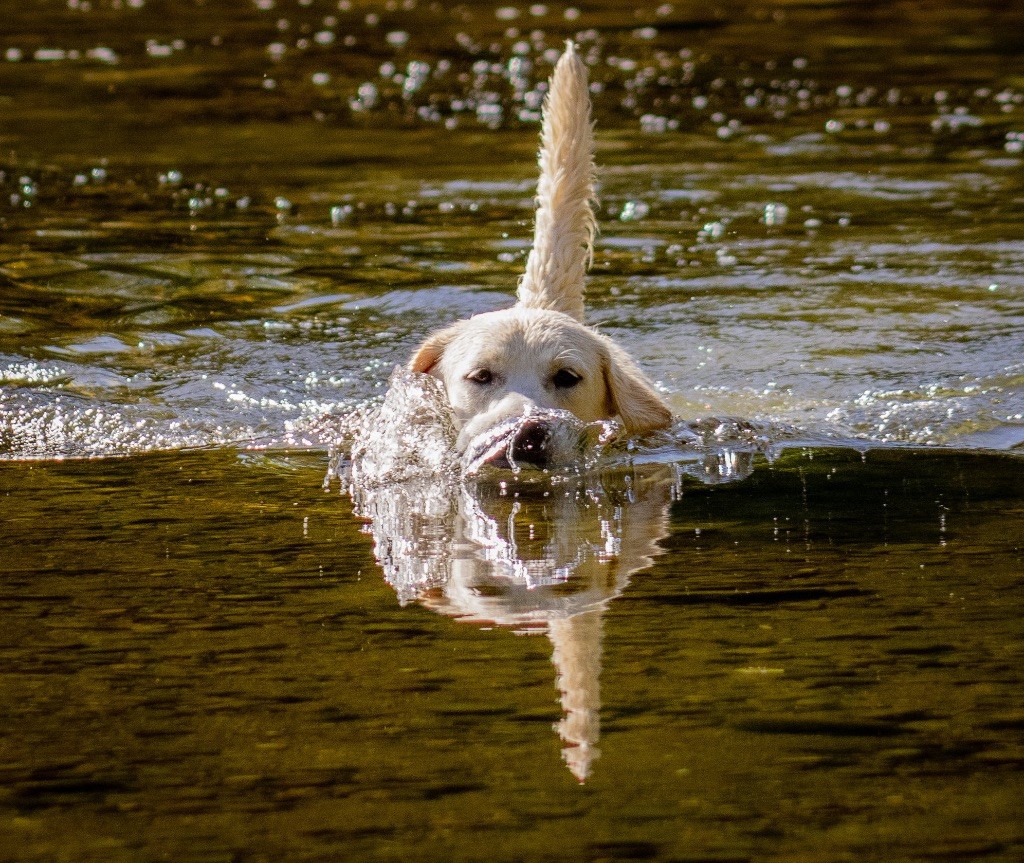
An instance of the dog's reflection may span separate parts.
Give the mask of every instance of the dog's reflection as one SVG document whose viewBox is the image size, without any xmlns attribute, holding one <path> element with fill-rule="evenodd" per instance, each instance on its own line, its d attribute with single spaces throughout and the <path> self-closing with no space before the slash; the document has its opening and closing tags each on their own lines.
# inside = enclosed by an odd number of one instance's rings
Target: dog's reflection
<svg viewBox="0 0 1024 863">
<path fill-rule="evenodd" d="M 630 575 L 650 565 L 668 528 L 668 508 L 678 488 L 679 476 L 672 465 L 653 464 L 557 482 L 545 476 L 512 484 L 494 480 L 409 483 L 353 492 L 359 514 L 369 519 L 377 558 L 401 602 L 416 601 L 443 614 L 470 621 L 509 627 L 524 633 L 544 633 L 551 641 L 564 718 L 555 726 L 563 742 L 563 755 L 574 776 L 583 783 L 598 753 L 602 619 L 603 608 L 626 587 Z"/>
</svg>

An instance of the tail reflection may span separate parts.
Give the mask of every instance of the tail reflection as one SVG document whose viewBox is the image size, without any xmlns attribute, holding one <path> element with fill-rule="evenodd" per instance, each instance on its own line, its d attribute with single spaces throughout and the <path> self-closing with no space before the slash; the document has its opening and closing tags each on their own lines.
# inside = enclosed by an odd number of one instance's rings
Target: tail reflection
<svg viewBox="0 0 1024 863">
<path fill-rule="evenodd" d="M 560 692 L 563 718 L 555 727 L 564 743 L 562 754 L 570 770 L 579 782 L 584 782 L 588 777 L 593 760 L 600 754 L 596 746 L 599 736 L 602 615 L 599 609 L 561 620 L 550 621 L 548 633 L 553 645 L 552 660 L 556 668 L 556 682 Z"/>
<path fill-rule="evenodd" d="M 514 490 L 500 483 L 437 480 L 352 490 L 358 513 L 368 519 L 378 561 L 402 603 L 415 600 L 436 611 L 462 620 L 507 626 L 523 633 L 545 633 L 551 641 L 564 718 L 555 726 L 563 742 L 563 756 L 573 775 L 584 783 L 598 754 L 602 613 L 609 601 L 623 591 L 631 574 L 650 565 L 660 552 L 658 541 L 667 534 L 668 508 L 678 488 L 678 474 L 672 465 L 654 464 L 559 482 L 548 479 L 518 484 Z"/>
</svg>

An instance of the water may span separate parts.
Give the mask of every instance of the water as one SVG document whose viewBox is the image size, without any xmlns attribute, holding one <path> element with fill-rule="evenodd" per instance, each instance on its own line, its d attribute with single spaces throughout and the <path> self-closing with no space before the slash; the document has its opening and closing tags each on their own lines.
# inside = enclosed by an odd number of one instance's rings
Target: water
<svg viewBox="0 0 1024 863">
<path fill-rule="evenodd" d="M 3 608 L 0 833 L 12 859 L 352 859 L 509 859 L 1019 859 L 1021 850 L 1021 479 L 1021 460 L 987 455 L 813 450 L 757 464 L 748 480 L 709 486 L 684 477 L 675 490 L 653 475 L 633 507 L 622 498 L 623 477 L 605 476 L 606 498 L 547 504 L 542 492 L 520 492 L 519 518 L 509 521 L 510 497 L 477 498 L 482 512 L 515 529 L 521 560 L 537 559 L 554 524 L 564 544 L 599 540 L 602 519 L 623 539 L 617 559 L 591 557 L 586 584 L 541 587 L 555 612 L 579 601 L 576 617 L 483 625 L 449 617 L 452 608 L 510 606 L 495 578 L 463 595 L 436 587 L 428 603 L 400 606 L 346 497 L 320 491 L 320 456 L 246 457 L 220 450 L 103 460 L 11 463 L 0 476 L 0 506 L 8 545 L 0 591 Z M 586 646 L 585 662 L 571 659 L 572 646 Z M 582 727 L 590 746 L 570 745 Z"/>
<path fill-rule="evenodd" d="M 1020 230 L 1024 152 L 1024 16 L 1014 4 L 861 7 L 812 4 L 479 4 L 76 0 L 6 8 L 0 43 L 0 510 L 3 540 L 0 843 L 5 860 L 312 859 L 1021 860 L 1021 611 L 1024 402 L 1024 246 Z M 636 355 L 680 419 L 668 434 L 643 442 L 616 441 L 613 427 L 592 428 L 583 460 L 551 475 L 460 474 L 441 409 L 402 382 L 379 414 L 391 374 L 432 328 L 509 303 L 529 248 L 540 86 L 568 35 L 592 65 L 602 206 L 587 317 Z"/>
<path fill-rule="evenodd" d="M 2 190 L 0 373 L 5 385 L 0 451 L 12 457 L 107 455 L 219 443 L 322 445 L 315 418 L 343 412 L 374 395 L 428 329 L 467 314 L 508 305 L 529 241 L 539 90 L 563 37 L 575 33 L 593 69 L 601 171 L 602 228 L 589 295 L 589 318 L 637 353 L 681 417 L 724 414 L 793 424 L 808 433 L 879 442 L 1010 448 L 1024 439 L 1020 201 L 1024 100 L 1016 11 L 856 13 L 796 6 L 770 15 L 726 5 L 711 15 L 680 4 L 633 13 L 507 6 L 443 11 L 422 4 L 372 11 L 333 4 L 236 4 L 170 17 L 156 5 L 102 2 L 13 10 L 0 68 L 7 94 Z"/>
</svg>

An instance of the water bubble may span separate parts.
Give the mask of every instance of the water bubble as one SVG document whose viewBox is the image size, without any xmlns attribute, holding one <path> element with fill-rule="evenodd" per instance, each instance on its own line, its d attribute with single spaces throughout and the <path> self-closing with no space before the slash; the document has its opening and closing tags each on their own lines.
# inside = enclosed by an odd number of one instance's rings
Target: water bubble
<svg viewBox="0 0 1024 863">
<path fill-rule="evenodd" d="M 353 111 L 362 111 L 371 109 L 377 104 L 378 98 L 378 91 L 376 86 L 371 82 L 365 82 L 357 88 L 357 97 L 349 102 Z"/>
<path fill-rule="evenodd" d="M 420 89 L 425 84 L 429 77 L 430 69 L 430 65 L 421 61 L 411 61 L 407 67 L 405 79 L 403 85 L 403 95 L 407 98 Z"/>
<path fill-rule="evenodd" d="M 117 55 L 112 49 L 103 46 L 100 46 L 87 50 L 86 55 L 89 59 L 112 65 L 117 63 L 119 59 Z"/>
<path fill-rule="evenodd" d="M 713 221 L 704 224 L 698 236 L 703 239 L 709 239 L 716 240 L 724 236 L 726 229 L 725 223 L 721 221 Z"/>
<path fill-rule="evenodd" d="M 769 226 L 775 226 L 785 224 L 788 216 L 789 210 L 787 205 L 780 203 L 769 203 L 765 205 L 763 216 L 763 223 Z"/>
<path fill-rule="evenodd" d="M 967 114 L 966 111 L 962 111 L 958 109 L 951 114 L 943 114 L 931 122 L 931 126 L 934 132 L 940 132 L 945 130 L 953 133 L 957 132 L 964 128 L 978 127 L 984 124 L 981 118 Z"/>
<path fill-rule="evenodd" d="M 160 43 L 153 39 L 149 39 L 146 43 L 146 52 L 150 57 L 159 58 L 165 58 L 170 56 L 174 53 L 172 46 L 168 44 Z"/>
<path fill-rule="evenodd" d="M 653 114 L 644 114 L 640 119 L 640 125 L 643 132 L 652 134 L 663 133 L 670 127 L 669 118 Z"/>
<path fill-rule="evenodd" d="M 492 103 L 482 103 L 477 107 L 476 112 L 478 122 L 490 128 L 495 129 L 499 127 L 501 123 L 503 115 L 503 110 L 501 104 L 496 102 Z"/>
<path fill-rule="evenodd" d="M 649 205 L 642 201 L 636 200 L 629 200 L 623 206 L 619 216 L 620 221 L 637 221 L 642 220 L 648 214 L 650 209 Z"/>
</svg>

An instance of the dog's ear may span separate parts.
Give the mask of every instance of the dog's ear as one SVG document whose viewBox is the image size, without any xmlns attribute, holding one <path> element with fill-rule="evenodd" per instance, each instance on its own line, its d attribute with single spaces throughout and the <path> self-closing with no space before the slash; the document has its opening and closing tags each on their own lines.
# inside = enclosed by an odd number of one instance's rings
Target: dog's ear
<svg viewBox="0 0 1024 863">
<path fill-rule="evenodd" d="M 641 434 L 668 427 L 672 420 L 672 414 L 643 373 L 627 353 L 609 341 L 604 373 L 611 408 L 621 419 L 627 431 L 634 434 Z"/>
<path fill-rule="evenodd" d="M 408 367 L 410 371 L 430 374 L 441 359 L 447 347 L 459 331 L 459 325 L 455 324 L 432 334 L 421 344 L 409 362 Z"/>
<path fill-rule="evenodd" d="M 440 360 L 443 354 L 446 345 L 449 340 L 442 338 L 443 334 L 439 333 L 427 338 L 419 347 L 409 362 L 410 371 L 429 374 Z"/>
</svg>

